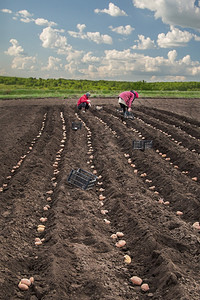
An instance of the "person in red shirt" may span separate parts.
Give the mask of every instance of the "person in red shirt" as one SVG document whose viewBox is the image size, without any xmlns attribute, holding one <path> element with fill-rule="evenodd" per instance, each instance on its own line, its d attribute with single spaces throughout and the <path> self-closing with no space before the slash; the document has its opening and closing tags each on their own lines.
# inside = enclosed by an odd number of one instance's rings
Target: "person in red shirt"
<svg viewBox="0 0 200 300">
<path fill-rule="evenodd" d="M 120 94 L 119 94 L 118 98 L 118 102 L 120 105 L 120 106 L 123 110 L 124 116 L 127 116 L 130 111 L 131 113 L 131 106 L 134 100 L 139 97 L 138 93 L 136 91 L 130 90 L 132 91 L 125 91 Z"/>
<path fill-rule="evenodd" d="M 80 97 L 77 103 L 77 105 L 78 109 L 84 111 L 82 112 L 86 112 L 87 108 L 88 110 L 91 105 L 89 98 L 90 97 L 90 93 L 88 91 L 87 93 Z"/>
</svg>

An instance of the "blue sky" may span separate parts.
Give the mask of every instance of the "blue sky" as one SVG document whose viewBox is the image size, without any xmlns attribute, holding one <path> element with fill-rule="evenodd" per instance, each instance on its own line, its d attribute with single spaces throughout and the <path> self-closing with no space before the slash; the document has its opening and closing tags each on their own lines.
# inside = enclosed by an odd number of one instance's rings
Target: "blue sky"
<svg viewBox="0 0 200 300">
<path fill-rule="evenodd" d="M 200 0 L 115 0 L 111 1 L 101 0 L 56 0 L 0 0 L 0 75 L 28 77 L 79 79 L 98 80 L 114 80 L 135 81 L 144 80 L 149 82 L 156 81 L 200 81 Z"/>
</svg>

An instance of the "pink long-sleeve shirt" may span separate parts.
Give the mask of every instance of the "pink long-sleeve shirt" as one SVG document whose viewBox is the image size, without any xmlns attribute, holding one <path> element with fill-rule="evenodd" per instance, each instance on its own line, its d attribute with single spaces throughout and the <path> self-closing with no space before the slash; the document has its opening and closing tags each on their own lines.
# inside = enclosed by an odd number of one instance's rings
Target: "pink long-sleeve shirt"
<svg viewBox="0 0 200 300">
<path fill-rule="evenodd" d="M 125 101 L 126 105 L 130 108 L 133 101 L 135 97 L 135 96 L 132 92 L 128 91 L 126 91 L 122 92 L 119 96 L 121 98 Z"/>
</svg>

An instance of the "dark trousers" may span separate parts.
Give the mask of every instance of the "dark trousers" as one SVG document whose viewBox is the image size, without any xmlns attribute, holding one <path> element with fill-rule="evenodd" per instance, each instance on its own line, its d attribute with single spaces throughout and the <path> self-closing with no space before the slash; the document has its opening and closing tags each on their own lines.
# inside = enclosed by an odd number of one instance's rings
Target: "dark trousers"
<svg viewBox="0 0 200 300">
<path fill-rule="evenodd" d="M 121 103 L 120 102 L 120 106 L 123 110 L 123 114 L 124 113 L 128 110 L 128 107 Z"/>
<path fill-rule="evenodd" d="M 84 102 L 83 101 L 80 105 L 79 103 L 78 109 L 81 110 L 83 107 L 85 110 L 89 109 L 89 107 L 88 103 Z"/>
</svg>

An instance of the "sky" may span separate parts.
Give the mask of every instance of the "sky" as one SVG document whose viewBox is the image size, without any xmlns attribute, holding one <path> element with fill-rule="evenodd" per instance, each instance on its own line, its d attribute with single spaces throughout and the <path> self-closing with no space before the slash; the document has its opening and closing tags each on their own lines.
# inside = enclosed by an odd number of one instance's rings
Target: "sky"
<svg viewBox="0 0 200 300">
<path fill-rule="evenodd" d="M 101 0 L 0 0 L 0 76 L 32 77 L 37 78 L 53 78 L 126 81 L 145 81 L 149 82 L 164 81 L 200 81 L 200 0 L 115 0 L 109 1 Z"/>
</svg>

